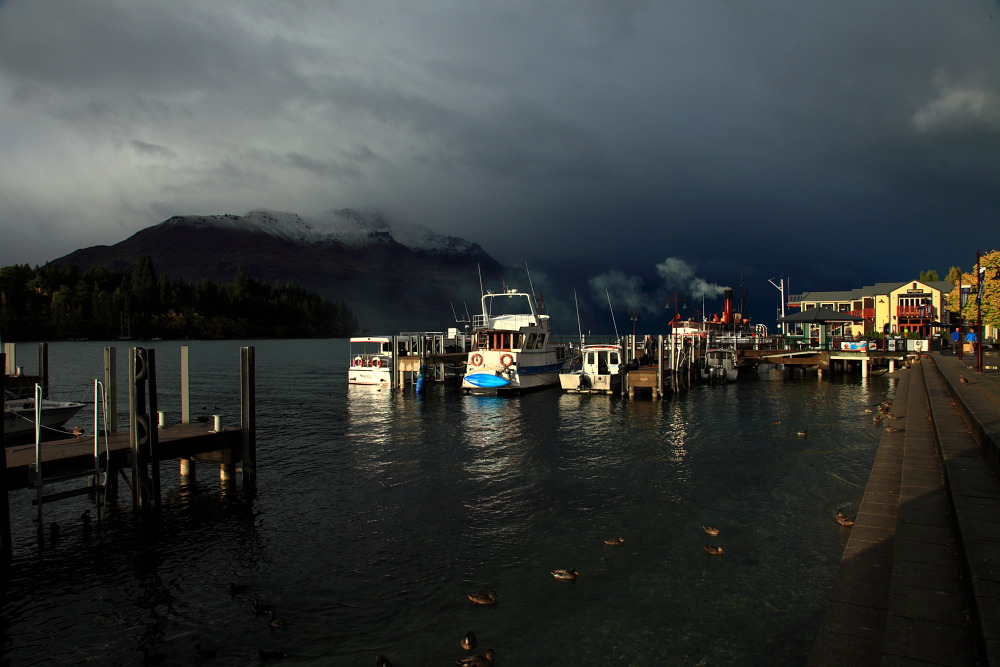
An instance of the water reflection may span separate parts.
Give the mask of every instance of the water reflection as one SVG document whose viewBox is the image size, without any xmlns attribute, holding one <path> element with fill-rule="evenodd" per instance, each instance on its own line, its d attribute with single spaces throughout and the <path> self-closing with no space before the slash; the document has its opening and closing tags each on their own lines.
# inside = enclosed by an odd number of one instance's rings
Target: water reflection
<svg viewBox="0 0 1000 667">
<path fill-rule="evenodd" d="M 258 345 L 258 483 L 255 495 L 218 483 L 216 465 L 200 464 L 196 483 L 181 485 L 175 464 L 163 464 L 164 512 L 151 531 L 132 519 L 128 499 L 87 539 L 73 526 L 87 500 L 56 503 L 45 513 L 66 526 L 61 543 L 40 555 L 34 543 L 29 494 L 12 494 L 16 554 L 0 611 L 6 625 L 1 660 L 16 664 L 138 664 L 140 644 L 153 641 L 173 665 L 191 663 L 193 643 L 223 647 L 225 664 L 254 664 L 257 648 L 286 647 L 298 664 L 366 665 L 381 651 L 398 664 L 453 664 L 458 638 L 471 627 L 500 652 L 503 664 L 617 664 L 798 664 L 808 650 L 843 543 L 831 508 L 859 500 L 880 432 L 862 410 L 893 392 L 893 384 L 875 376 L 864 383 L 762 374 L 754 382 L 702 388 L 660 401 L 540 392 L 513 399 L 465 396 L 453 388 L 431 384 L 425 397 L 346 385 L 346 341 L 298 341 Z M 232 403 L 238 380 L 236 344 L 192 344 L 199 393 Z M 250 594 L 278 603 L 294 621 L 278 631 L 250 612 Z M 465 592 L 493 589 L 500 593 L 501 604 L 489 611 L 469 606 Z M 705 555 L 705 523 L 721 526 L 724 558 Z M 575 585 L 554 581 L 548 571 L 573 566 L 583 574 Z M 248 594 L 231 596 L 225 586 L 232 580 L 250 586 Z M 66 373 L 72 358 L 60 356 L 52 368 Z M 620 548 L 602 544 L 611 535 L 627 538 Z"/>
</svg>

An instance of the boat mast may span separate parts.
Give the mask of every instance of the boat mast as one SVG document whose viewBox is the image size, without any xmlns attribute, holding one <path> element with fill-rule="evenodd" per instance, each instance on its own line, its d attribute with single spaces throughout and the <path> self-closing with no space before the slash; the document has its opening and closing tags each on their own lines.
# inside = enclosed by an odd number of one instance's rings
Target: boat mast
<svg viewBox="0 0 1000 667">
<path fill-rule="evenodd" d="M 574 299 L 576 307 L 576 311 L 578 322 L 578 329 L 580 341 L 580 346 L 582 350 L 584 342 L 583 343 L 582 327 L 580 319 L 579 308 L 577 294 L 575 287 L 574 290 Z"/>
<path fill-rule="evenodd" d="M 537 300 L 533 286 L 527 262 L 525 260 L 525 266 L 526 272 L 529 282 L 529 287 L 531 291 L 532 297 Z"/>
</svg>

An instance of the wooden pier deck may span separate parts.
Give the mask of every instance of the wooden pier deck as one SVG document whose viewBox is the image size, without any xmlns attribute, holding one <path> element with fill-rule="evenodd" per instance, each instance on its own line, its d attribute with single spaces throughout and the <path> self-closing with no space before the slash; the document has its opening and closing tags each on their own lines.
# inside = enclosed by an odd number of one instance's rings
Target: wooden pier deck
<svg viewBox="0 0 1000 667">
<path fill-rule="evenodd" d="M 157 462 L 186 458 L 228 464 L 240 461 L 243 432 L 240 427 L 228 427 L 217 433 L 212 424 L 197 423 L 179 424 L 157 429 L 157 445 L 152 452 L 152 461 Z M 92 435 L 87 437 L 61 439 L 44 442 L 41 446 L 42 465 L 46 475 L 61 475 L 94 466 L 94 439 Z M 36 461 L 35 443 L 5 446 L 7 459 L 6 488 L 10 490 L 29 488 L 32 480 L 32 468 Z M 109 456 L 113 468 L 126 469 L 131 466 L 130 436 L 128 432 L 109 433 L 106 444 L 103 434 L 100 440 L 101 467 Z"/>
<path fill-rule="evenodd" d="M 234 474 L 236 462 L 242 462 L 242 480 L 249 490 L 256 480 L 256 448 L 255 347 L 241 347 L 240 398 L 240 426 L 223 427 L 218 416 L 213 424 L 187 421 L 189 403 L 187 347 L 181 345 L 181 423 L 154 427 L 158 414 L 155 350 L 136 347 L 129 350 L 128 390 L 129 394 L 129 431 L 118 431 L 114 410 L 104 412 L 95 455 L 95 435 L 47 441 L 43 443 L 4 443 L 3 468 L 0 473 L 0 560 L 10 561 L 13 549 L 10 514 L 9 491 L 30 488 L 37 488 L 38 530 L 42 531 L 44 503 L 103 490 L 106 496 L 117 496 L 118 478 L 123 478 L 131 491 L 134 512 L 138 515 L 161 506 L 160 463 L 173 459 L 179 460 L 181 475 L 192 475 L 191 461 L 211 462 L 220 465 L 220 480 L 230 480 Z M 116 405 L 116 348 L 104 349 L 105 376 L 103 385 L 95 381 L 95 394 L 101 386 L 104 405 Z M 6 352 L 0 354 L 0 365 L 6 369 Z M 74 488 L 66 488 L 64 483 L 75 479 Z M 0 439 L 6 439 L 0 424 Z"/>
</svg>

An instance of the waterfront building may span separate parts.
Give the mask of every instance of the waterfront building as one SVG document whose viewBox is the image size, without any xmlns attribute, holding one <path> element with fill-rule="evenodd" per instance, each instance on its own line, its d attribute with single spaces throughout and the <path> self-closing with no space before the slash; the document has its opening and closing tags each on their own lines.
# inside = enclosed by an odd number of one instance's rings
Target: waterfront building
<svg viewBox="0 0 1000 667">
<path fill-rule="evenodd" d="M 849 335 L 896 334 L 914 333 L 922 337 L 929 337 L 937 333 L 943 333 L 943 326 L 950 323 L 946 297 L 953 289 L 952 283 L 945 281 L 922 282 L 917 279 L 905 282 L 886 282 L 846 291 L 830 292 L 806 292 L 802 294 L 789 296 L 789 306 L 804 309 L 822 307 L 864 318 L 861 322 L 845 325 L 845 333 Z"/>
</svg>

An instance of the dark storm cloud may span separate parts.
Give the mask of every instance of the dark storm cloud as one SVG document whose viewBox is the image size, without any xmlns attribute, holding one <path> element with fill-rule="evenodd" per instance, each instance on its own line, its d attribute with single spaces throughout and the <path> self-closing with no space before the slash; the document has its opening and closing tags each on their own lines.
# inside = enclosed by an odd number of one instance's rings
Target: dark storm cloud
<svg viewBox="0 0 1000 667">
<path fill-rule="evenodd" d="M 767 277 L 791 275 L 800 289 L 836 289 L 913 276 L 918 270 L 971 262 L 975 249 L 1000 246 L 995 224 L 1000 201 L 1000 12 L 994 0 L 921 1 L 773 0 L 752 3 L 718 0 L 693 3 L 575 1 L 472 3 L 443 0 L 400 4 L 244 1 L 145 3 L 10 0 L 0 5 L 0 197 L 17 228 L 41 229 L 64 245 L 6 236 L 0 263 L 43 262 L 84 245 L 112 243 L 174 214 L 240 212 L 262 207 L 309 215 L 340 207 L 376 207 L 398 223 L 416 223 L 476 242 L 501 260 L 547 268 L 549 277 L 607 294 L 646 313 L 660 312 L 664 290 L 711 297 L 742 274 L 761 298 L 769 299 Z M 696 279 L 682 280 L 663 258 L 681 258 Z M 64 219 L 76 225 L 68 234 L 56 233 Z"/>
</svg>

